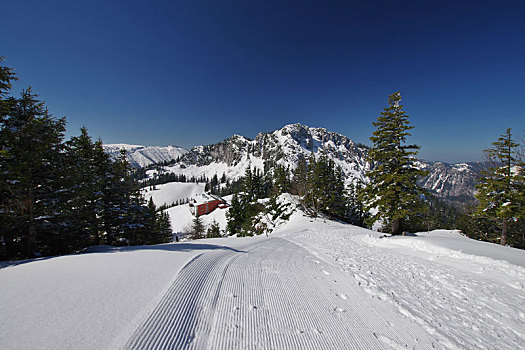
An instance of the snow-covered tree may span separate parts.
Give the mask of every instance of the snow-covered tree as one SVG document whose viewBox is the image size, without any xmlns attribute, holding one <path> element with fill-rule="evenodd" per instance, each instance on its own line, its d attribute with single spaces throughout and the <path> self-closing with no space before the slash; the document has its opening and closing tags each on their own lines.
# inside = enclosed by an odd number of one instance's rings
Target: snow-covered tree
<svg viewBox="0 0 525 350">
<path fill-rule="evenodd" d="M 483 172 L 480 183 L 476 186 L 477 190 L 476 198 L 479 202 L 478 209 L 478 215 L 486 216 L 496 218 L 500 220 L 502 225 L 500 243 L 504 246 L 507 242 L 507 236 L 509 220 L 514 219 L 523 218 L 525 203 L 525 187 L 523 163 L 518 160 L 516 151 L 519 144 L 514 141 L 512 137 L 511 129 L 510 128 L 491 145 L 494 147 L 484 150 L 484 151 L 492 165 L 488 170 Z"/>
<path fill-rule="evenodd" d="M 406 138 L 410 135 L 409 130 L 413 129 L 400 103 L 401 95 L 398 91 L 388 97 L 388 105 L 373 124 L 376 128 L 370 140 L 374 143 L 368 154 L 368 159 L 373 165 L 372 170 L 367 174 L 371 181 L 366 189 L 367 209 L 376 209 L 377 213 L 369 218 L 368 222 L 370 225 L 380 219 L 390 225 L 390 232 L 395 235 L 402 233 L 402 220 L 408 220 L 410 216 L 424 210 L 421 204 L 420 197 L 424 192 L 416 183 L 419 177 L 424 176 L 425 172 L 416 168 L 414 158 L 420 146 L 406 144 Z"/>
</svg>

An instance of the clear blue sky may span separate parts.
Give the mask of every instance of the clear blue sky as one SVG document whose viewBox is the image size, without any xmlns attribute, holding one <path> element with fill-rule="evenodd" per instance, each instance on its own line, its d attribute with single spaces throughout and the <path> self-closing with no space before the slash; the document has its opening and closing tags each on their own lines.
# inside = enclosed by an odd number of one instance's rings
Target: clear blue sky
<svg viewBox="0 0 525 350">
<path fill-rule="evenodd" d="M 19 79 L 15 87 L 16 92 L 29 85 L 45 100 L 54 115 L 68 117 L 68 135 L 77 134 L 80 127 L 85 124 L 93 137 L 101 136 L 105 143 L 127 143 L 151 145 L 174 144 L 189 148 L 195 145 L 215 143 L 236 133 L 253 138 L 259 131 L 270 131 L 295 122 L 339 132 L 358 142 L 371 144 L 372 123 L 387 104 L 387 95 L 400 89 L 405 109 L 415 127 L 410 141 L 421 145 L 420 158 L 453 162 L 482 159 L 481 151 L 510 126 L 518 137 L 525 132 L 525 1 L 372 1 L 314 0 L 292 1 L 271 0 L 203 1 L 50 1 L 0 0 L 0 56 L 7 56 L 6 65 L 15 68 Z"/>
</svg>

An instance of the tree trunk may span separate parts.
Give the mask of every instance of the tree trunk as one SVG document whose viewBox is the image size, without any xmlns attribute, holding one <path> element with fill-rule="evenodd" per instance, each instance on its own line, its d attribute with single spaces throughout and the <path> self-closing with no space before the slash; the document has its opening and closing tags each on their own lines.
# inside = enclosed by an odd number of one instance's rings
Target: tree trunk
<svg viewBox="0 0 525 350">
<path fill-rule="evenodd" d="M 25 243 L 25 253 L 27 257 L 33 257 L 34 254 L 35 238 L 36 233 L 34 219 L 33 193 L 32 189 L 29 190 L 28 209 L 28 229 L 26 238 Z"/>
<path fill-rule="evenodd" d="M 400 223 L 400 219 L 394 219 L 392 222 L 392 229 L 391 234 L 394 235 L 399 235 L 400 233 L 401 224 Z"/>
<path fill-rule="evenodd" d="M 503 219 L 503 224 L 501 238 L 500 244 L 502 245 L 506 245 L 507 227 L 508 219 L 506 218 Z"/>
</svg>

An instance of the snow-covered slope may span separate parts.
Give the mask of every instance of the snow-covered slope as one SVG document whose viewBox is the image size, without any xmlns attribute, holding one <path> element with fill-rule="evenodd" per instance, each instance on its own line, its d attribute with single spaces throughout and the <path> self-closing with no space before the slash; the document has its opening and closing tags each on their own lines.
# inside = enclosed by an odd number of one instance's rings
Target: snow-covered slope
<svg viewBox="0 0 525 350">
<path fill-rule="evenodd" d="M 364 173 L 370 166 L 365 160 L 366 148 L 358 145 L 345 136 L 319 128 L 310 127 L 299 124 L 292 124 L 272 132 L 258 134 L 255 139 L 251 140 L 239 135 L 235 135 L 217 144 L 195 147 L 181 158 L 181 162 L 165 168 L 166 171 L 198 177 L 203 176 L 212 177 L 215 173 L 220 177 L 224 174 L 230 179 L 236 179 L 243 175 L 249 165 L 263 170 L 265 162 L 281 164 L 286 167 L 295 168 L 300 157 L 308 158 L 312 154 L 318 157 L 323 152 L 343 168 L 349 183 L 359 179 L 365 181 Z"/>
<path fill-rule="evenodd" d="M 91 253 L 29 261 L 0 269 L 0 343 L 2 349 L 141 349 L 146 348 L 213 349 L 521 349 L 525 343 L 525 270 L 524 266 L 525 252 L 469 240 L 456 233 L 432 232 L 414 237 L 382 238 L 377 232 L 322 219 L 311 219 L 296 213 L 286 225 L 269 237 L 223 238 L 149 246 L 114 248 L 107 247 Z"/>
<path fill-rule="evenodd" d="M 135 167 L 145 167 L 154 163 L 168 162 L 174 160 L 188 152 L 188 151 L 180 147 L 174 146 L 146 146 L 122 144 L 108 144 L 104 146 L 105 151 L 109 153 L 113 157 L 119 156 L 121 149 L 125 149 L 127 152 L 127 158 L 131 165 Z"/>
<path fill-rule="evenodd" d="M 156 206 L 166 205 L 170 205 L 181 201 L 185 201 L 194 198 L 203 193 L 205 193 L 205 184 L 201 183 L 180 183 L 174 182 L 165 184 L 157 185 L 155 190 L 151 190 L 148 188 L 144 189 L 145 197 L 148 201 L 151 197 Z"/>
</svg>

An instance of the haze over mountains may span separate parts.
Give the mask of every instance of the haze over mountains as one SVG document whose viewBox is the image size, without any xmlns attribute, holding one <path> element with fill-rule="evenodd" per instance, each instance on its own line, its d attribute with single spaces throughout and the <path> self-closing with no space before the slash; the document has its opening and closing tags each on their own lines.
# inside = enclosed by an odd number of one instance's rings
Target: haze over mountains
<svg viewBox="0 0 525 350">
<path fill-rule="evenodd" d="M 162 171 L 198 177 L 205 176 L 210 178 L 216 173 L 220 178 L 224 173 L 228 179 L 236 179 L 242 176 L 249 165 L 264 170 L 265 163 L 281 164 L 293 170 L 301 156 L 307 158 L 313 154 L 317 156 L 323 152 L 343 169 L 348 183 L 367 182 L 366 173 L 372 165 L 366 160 L 368 150 L 367 146 L 356 143 L 346 136 L 320 128 L 311 127 L 299 124 L 290 124 L 272 132 L 261 132 L 252 140 L 240 135 L 235 135 L 216 144 L 193 147 L 190 151 L 174 146 L 144 146 L 121 144 L 105 144 L 105 149 L 114 156 L 118 155 L 121 149 L 126 149 L 129 162 L 136 167 L 146 167 L 153 164 L 173 162 L 173 164 L 161 167 Z M 421 160 L 417 162 L 419 167 L 429 171 L 429 175 L 420 180 L 420 185 L 442 199 L 454 203 L 466 203 L 473 201 L 474 186 L 481 170 L 484 166 L 480 162 L 449 164 L 444 162 L 430 162 Z"/>
</svg>

